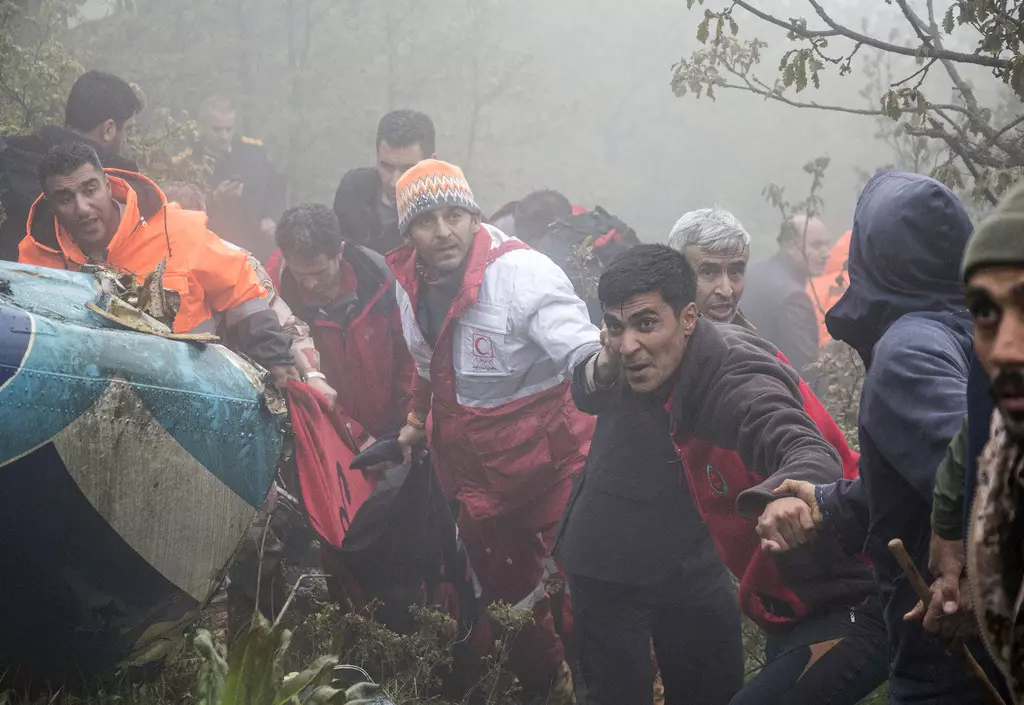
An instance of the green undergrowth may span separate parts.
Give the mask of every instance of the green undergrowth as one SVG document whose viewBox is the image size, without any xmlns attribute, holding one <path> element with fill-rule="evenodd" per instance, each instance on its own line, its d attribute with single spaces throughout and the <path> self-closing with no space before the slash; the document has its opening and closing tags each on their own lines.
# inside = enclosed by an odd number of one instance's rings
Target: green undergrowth
<svg viewBox="0 0 1024 705">
<path fill-rule="evenodd" d="M 163 665 L 158 674 L 142 679 L 124 673 L 110 681 L 72 691 L 57 688 L 23 694 L 8 690 L 0 694 L 0 705 L 299 705 L 333 705 L 337 703 L 377 703 L 383 695 L 398 705 L 511 705 L 519 702 L 518 686 L 506 667 L 509 640 L 530 620 L 504 605 L 491 606 L 491 614 L 503 627 L 491 657 L 470 659 L 450 616 L 426 608 L 412 607 L 416 628 L 411 634 L 397 634 L 374 620 L 373 606 L 361 614 L 344 614 L 336 604 L 322 604 L 290 630 L 280 618 L 273 624 L 257 614 L 250 629 L 227 648 L 209 619 L 203 621 Z M 360 676 L 344 688 L 331 686 L 333 667 L 339 663 L 353 667 L 348 673 Z"/>
</svg>

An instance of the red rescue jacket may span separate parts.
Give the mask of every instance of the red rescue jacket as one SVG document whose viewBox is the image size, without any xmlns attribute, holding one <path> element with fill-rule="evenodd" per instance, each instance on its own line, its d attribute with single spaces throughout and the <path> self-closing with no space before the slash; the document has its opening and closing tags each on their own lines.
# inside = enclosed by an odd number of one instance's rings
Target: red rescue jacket
<svg viewBox="0 0 1024 705">
<path fill-rule="evenodd" d="M 360 246 L 348 244 L 342 257 L 352 282 L 348 294 L 358 298 L 355 306 L 335 305 L 327 310 L 306 300 L 295 277 L 289 272 L 279 250 L 268 259 L 267 269 L 280 295 L 298 317 L 309 324 L 327 381 L 338 393 L 337 403 L 351 419 L 353 437 L 357 439 L 365 432 L 379 438 L 396 432 L 401 427 L 410 408 L 410 397 L 414 367 L 402 334 L 400 314 L 396 305 L 394 281 L 380 255 Z"/>
<path fill-rule="evenodd" d="M 575 408 L 564 370 L 586 346 L 596 344 L 596 332 L 563 272 L 552 262 L 523 243 L 483 226 L 472 243 L 462 286 L 433 347 L 425 341 L 416 318 L 420 284 L 412 245 L 392 251 L 386 258 L 399 281 L 404 333 L 421 372 L 415 376 L 415 397 L 432 395 L 430 440 L 438 480 L 446 494 L 457 497 L 474 520 L 529 511 L 537 526 L 558 521 L 565 502 L 548 502 L 549 516 L 533 517 L 538 505 L 582 470 L 595 421 Z M 543 306 L 543 331 L 531 325 Z"/>
</svg>

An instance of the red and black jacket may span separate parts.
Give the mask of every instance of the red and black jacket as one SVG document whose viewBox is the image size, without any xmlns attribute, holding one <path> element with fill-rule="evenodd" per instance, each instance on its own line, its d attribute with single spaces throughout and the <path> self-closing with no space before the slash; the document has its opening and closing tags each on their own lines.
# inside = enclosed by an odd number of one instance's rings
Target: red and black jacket
<svg viewBox="0 0 1024 705">
<path fill-rule="evenodd" d="M 382 257 L 373 251 L 350 243 L 343 251 L 343 267 L 352 281 L 342 301 L 326 308 L 308 302 L 303 296 L 298 283 L 277 252 L 269 259 L 267 269 L 280 295 L 298 317 L 310 325 L 312 336 L 321 358 L 321 370 L 338 394 L 337 404 L 352 418 L 352 433 L 357 440 L 364 431 L 378 438 L 397 432 L 402 425 L 409 410 L 414 366 L 403 337 L 400 316 L 395 297 L 395 283 Z M 354 295 L 355 305 L 346 305 Z"/>
<path fill-rule="evenodd" d="M 858 456 L 847 446 L 845 438 L 819 401 L 772 344 L 736 326 L 717 326 L 701 318 L 688 344 L 674 387 L 666 404 L 673 444 L 682 462 L 676 480 L 685 483 L 700 516 L 708 527 L 721 559 L 740 581 L 739 600 L 744 613 L 768 631 L 798 621 L 823 608 L 855 605 L 876 591 L 871 571 L 862 559 L 845 554 L 833 536 L 821 535 L 809 546 L 776 556 L 763 553 L 755 530 L 757 517 L 775 496 L 771 492 L 789 477 L 821 484 L 856 475 Z M 618 397 L 607 391 L 585 396 L 574 384 L 574 397 L 583 410 L 598 414 Z M 634 500 L 621 506 L 637 511 L 647 511 Z M 628 521 L 628 517 L 614 517 L 617 523 Z"/>
</svg>

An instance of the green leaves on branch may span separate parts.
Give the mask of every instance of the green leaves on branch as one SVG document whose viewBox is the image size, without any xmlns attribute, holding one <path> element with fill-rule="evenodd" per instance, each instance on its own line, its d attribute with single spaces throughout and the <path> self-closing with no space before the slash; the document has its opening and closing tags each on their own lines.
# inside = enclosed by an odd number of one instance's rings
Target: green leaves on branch
<svg viewBox="0 0 1024 705">
<path fill-rule="evenodd" d="M 937 180 L 947 185 L 952 189 L 964 189 L 964 184 L 961 170 L 951 160 L 937 167 L 930 175 Z"/>
<path fill-rule="evenodd" d="M 40 2 L 15 2 L 11 0 L 0 0 L 0 134 L 18 133 L 33 130 L 47 122 L 62 119 L 68 87 L 84 69 L 64 43 L 68 23 L 76 17 L 84 0 L 47 0 Z"/>
<path fill-rule="evenodd" d="M 706 48 L 695 51 L 690 58 L 681 60 L 672 67 L 673 74 L 671 84 L 673 92 L 680 97 L 692 93 L 698 98 L 705 94 L 714 101 L 716 88 L 727 84 L 724 73 L 735 74 L 746 74 L 761 61 L 761 53 L 767 44 L 757 39 L 742 42 L 726 33 L 721 38 L 709 43 Z"/>
<path fill-rule="evenodd" d="M 696 37 L 699 42 L 705 45 L 710 37 L 711 27 L 711 23 L 715 22 L 715 43 L 720 43 L 725 35 L 725 30 L 727 25 L 731 35 L 735 37 L 739 31 L 738 25 L 733 18 L 731 9 L 720 12 L 713 12 L 710 10 L 705 10 L 705 19 L 698 25 Z"/>
<path fill-rule="evenodd" d="M 897 121 L 906 113 L 913 112 L 919 115 L 924 115 L 929 110 L 929 104 L 922 92 L 916 88 L 905 87 L 886 91 L 881 97 L 880 104 L 882 112 L 892 120 Z"/>
<path fill-rule="evenodd" d="M 814 49 L 810 48 L 788 50 L 780 62 L 779 69 L 782 79 L 782 85 L 787 88 L 794 86 L 798 93 L 804 90 L 807 86 L 809 77 L 815 88 L 820 88 L 820 71 L 824 68 L 824 64 L 815 54 Z"/>
</svg>

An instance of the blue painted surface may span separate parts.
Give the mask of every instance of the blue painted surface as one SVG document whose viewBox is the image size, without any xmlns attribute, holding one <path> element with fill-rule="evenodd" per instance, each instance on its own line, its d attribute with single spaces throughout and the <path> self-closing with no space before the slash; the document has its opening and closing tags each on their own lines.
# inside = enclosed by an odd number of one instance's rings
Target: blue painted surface
<svg viewBox="0 0 1024 705">
<path fill-rule="evenodd" d="M 272 478 L 281 446 L 281 434 L 276 422 L 262 408 L 261 395 L 221 346 L 184 343 L 118 329 L 84 307 L 95 298 L 90 275 L 0 262 L 0 278 L 10 282 L 12 295 L 0 295 L 0 385 L 7 381 L 0 394 L 0 467 L 48 441 L 98 400 L 114 377 L 127 381 L 162 426 L 199 462 L 251 505 L 260 506 Z M 23 366 L 14 375 L 11 360 L 30 343 L 32 347 Z M 25 314 L 30 314 L 36 332 L 30 334 Z"/>
<path fill-rule="evenodd" d="M 20 310 L 11 308 L 0 308 L 0 387 L 10 380 L 20 368 L 26 354 L 30 340 L 31 320 L 29 315 Z"/>
</svg>

